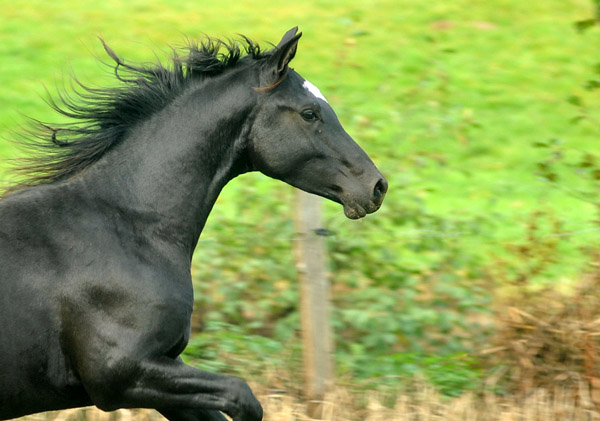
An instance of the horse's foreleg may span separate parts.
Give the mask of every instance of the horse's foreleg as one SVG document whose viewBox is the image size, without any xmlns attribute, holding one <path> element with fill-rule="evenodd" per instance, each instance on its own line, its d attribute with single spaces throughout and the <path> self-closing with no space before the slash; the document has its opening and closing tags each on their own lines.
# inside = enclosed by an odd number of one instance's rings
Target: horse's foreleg
<svg viewBox="0 0 600 421">
<path fill-rule="evenodd" d="M 161 414 L 170 421 L 228 421 L 220 412 L 215 410 L 187 409 L 169 408 L 171 409 L 157 409 Z M 181 357 L 177 357 L 177 362 L 183 363 Z"/>
<path fill-rule="evenodd" d="M 171 416 L 169 419 L 187 421 L 203 419 L 217 420 L 219 415 L 212 411 L 221 411 L 230 416 L 235 421 L 262 421 L 262 408 L 247 384 L 238 378 L 210 373 L 188 366 L 179 360 L 164 357 L 154 360 L 144 361 L 134 364 L 126 362 L 127 370 L 125 377 L 122 364 L 116 363 L 111 370 L 93 369 L 95 375 L 82 379 L 93 402 L 102 409 L 109 410 L 126 407 L 156 408 Z M 189 418 L 196 410 L 199 417 Z M 199 418 L 202 416 L 212 418 Z"/>
</svg>

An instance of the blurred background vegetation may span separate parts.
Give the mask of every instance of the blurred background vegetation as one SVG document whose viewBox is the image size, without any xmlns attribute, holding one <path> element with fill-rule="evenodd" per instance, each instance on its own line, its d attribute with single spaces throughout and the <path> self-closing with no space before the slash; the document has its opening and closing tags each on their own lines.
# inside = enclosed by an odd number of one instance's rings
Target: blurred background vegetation
<svg viewBox="0 0 600 421">
<path fill-rule="evenodd" d="M 22 114 L 46 121 L 58 120 L 42 98 L 67 82 L 72 69 L 86 83 L 105 86 L 115 83 L 109 69 L 97 61 L 105 58 L 98 34 L 125 60 L 144 62 L 168 58 L 171 46 L 207 35 L 226 38 L 244 34 L 266 46 L 296 24 L 304 34 L 292 67 L 322 89 L 348 131 L 369 154 L 388 179 L 391 187 L 381 211 L 358 222 L 346 220 L 339 205 L 327 202 L 325 212 L 332 293 L 336 375 L 339 383 L 394 393 L 418 377 L 446 395 L 457 396 L 467 390 L 493 389 L 498 395 L 560 381 L 600 390 L 598 318 L 600 215 L 600 50 L 595 5 L 589 0 L 500 1 L 310 0 L 299 4 L 222 0 L 218 2 L 147 0 L 89 2 L 0 0 L 0 140 L 0 183 L 10 183 L 9 159 L 21 154 L 8 142 L 26 121 Z M 184 357 L 196 366 L 263 381 L 273 388 L 300 390 L 301 366 L 297 277 L 293 257 L 293 188 L 257 174 L 246 174 L 229 184 L 217 202 L 196 251 L 192 267 L 197 299 L 192 339 Z M 542 370 L 562 364 L 563 370 Z"/>
</svg>

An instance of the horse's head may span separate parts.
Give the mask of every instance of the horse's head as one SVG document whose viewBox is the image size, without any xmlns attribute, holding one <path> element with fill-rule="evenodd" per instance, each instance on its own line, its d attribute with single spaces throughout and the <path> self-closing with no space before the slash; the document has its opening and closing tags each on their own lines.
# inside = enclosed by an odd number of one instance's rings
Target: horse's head
<svg viewBox="0 0 600 421">
<path fill-rule="evenodd" d="M 249 139 L 249 150 L 252 167 L 271 177 L 282 180 L 305 191 L 319 195 L 342 204 L 347 217 L 355 220 L 380 209 L 389 184 L 367 155 L 344 130 L 328 102 L 316 87 L 287 66 L 293 58 L 300 35 L 295 27 L 285 35 L 270 57 L 260 63 L 260 86 L 257 90 L 259 95 L 256 115 Z"/>
</svg>

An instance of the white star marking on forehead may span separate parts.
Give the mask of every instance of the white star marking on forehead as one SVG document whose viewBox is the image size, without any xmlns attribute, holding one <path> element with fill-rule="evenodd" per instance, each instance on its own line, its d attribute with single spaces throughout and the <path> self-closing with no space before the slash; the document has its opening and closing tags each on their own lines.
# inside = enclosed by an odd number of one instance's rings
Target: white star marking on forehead
<svg viewBox="0 0 600 421">
<path fill-rule="evenodd" d="M 317 98 L 321 99 L 326 102 L 328 102 L 326 99 L 317 87 L 307 80 L 305 80 L 303 84 L 303 87 L 307 90 L 313 95 Z"/>
</svg>

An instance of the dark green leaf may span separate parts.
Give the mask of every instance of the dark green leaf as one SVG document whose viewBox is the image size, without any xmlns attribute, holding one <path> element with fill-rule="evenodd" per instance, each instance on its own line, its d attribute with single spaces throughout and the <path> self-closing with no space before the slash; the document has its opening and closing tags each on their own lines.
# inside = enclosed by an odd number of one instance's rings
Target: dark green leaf
<svg viewBox="0 0 600 421">
<path fill-rule="evenodd" d="M 584 104 L 583 103 L 580 97 L 576 95 L 572 95 L 567 98 L 567 102 L 572 105 L 579 107 L 580 107 Z"/>
<path fill-rule="evenodd" d="M 581 32 L 582 32 L 592 27 L 596 24 L 596 20 L 594 19 L 586 19 L 588 20 L 577 21 L 575 24 L 576 29 Z"/>
</svg>

